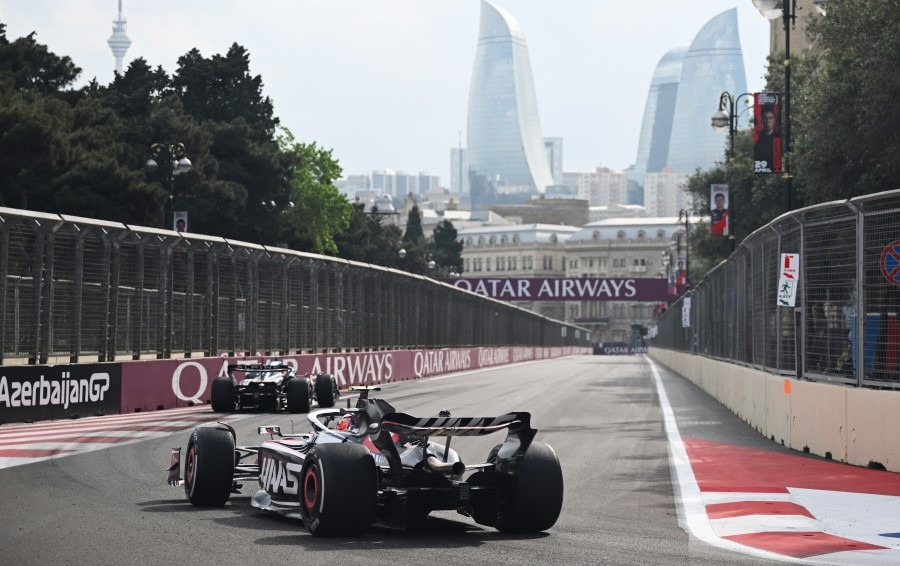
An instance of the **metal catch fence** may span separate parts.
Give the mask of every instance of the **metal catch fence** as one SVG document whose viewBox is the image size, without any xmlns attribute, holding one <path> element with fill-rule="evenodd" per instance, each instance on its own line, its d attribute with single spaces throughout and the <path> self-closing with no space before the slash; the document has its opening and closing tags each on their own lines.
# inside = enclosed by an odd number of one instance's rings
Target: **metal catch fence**
<svg viewBox="0 0 900 566">
<path fill-rule="evenodd" d="M 703 280 L 659 317 L 654 345 L 741 363 L 768 371 L 817 380 L 872 387 L 900 388 L 900 191 L 890 191 L 842 201 L 834 201 L 787 213 L 749 236 L 727 260 L 708 273 Z M 799 283 L 794 307 L 780 306 L 777 300 L 782 253 L 800 254 Z"/>
<path fill-rule="evenodd" d="M 475 346 L 590 346 L 590 332 L 512 305 L 470 293 L 430 279 L 372 265 L 224 239 L 91 219 L 0 208 L 0 364 L 64 362 L 250 354 L 284 354 Z"/>
</svg>

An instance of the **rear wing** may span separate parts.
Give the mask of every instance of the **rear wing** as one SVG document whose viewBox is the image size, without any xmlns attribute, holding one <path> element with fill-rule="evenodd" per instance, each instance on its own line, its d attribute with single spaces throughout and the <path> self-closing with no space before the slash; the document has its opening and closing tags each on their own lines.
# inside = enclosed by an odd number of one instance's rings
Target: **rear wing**
<svg viewBox="0 0 900 566">
<path fill-rule="evenodd" d="M 290 372 L 291 368 L 288 366 L 272 367 L 274 366 L 267 366 L 263 364 L 228 364 L 227 369 L 228 373 L 239 372 L 243 372 L 247 373 L 254 372 Z"/>
<path fill-rule="evenodd" d="M 433 417 L 421 418 L 402 413 L 388 413 L 382 418 L 381 425 L 382 430 L 396 433 L 401 435 L 425 438 L 431 436 L 476 436 L 485 435 L 507 429 L 510 435 L 519 434 L 525 431 L 530 431 L 532 436 L 536 431 L 530 427 L 530 413 L 524 412 L 515 412 L 496 417 Z"/>
</svg>

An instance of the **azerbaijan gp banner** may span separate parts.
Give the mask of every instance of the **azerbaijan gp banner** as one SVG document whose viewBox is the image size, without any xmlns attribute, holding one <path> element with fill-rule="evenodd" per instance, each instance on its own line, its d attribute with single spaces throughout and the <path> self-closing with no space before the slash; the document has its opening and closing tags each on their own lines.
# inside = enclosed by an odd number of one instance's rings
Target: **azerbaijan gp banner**
<svg viewBox="0 0 900 566">
<path fill-rule="evenodd" d="M 665 279 L 655 278 L 458 278 L 442 280 L 447 284 L 492 298 L 507 301 L 634 301 L 663 302 L 667 301 L 667 283 Z"/>
</svg>

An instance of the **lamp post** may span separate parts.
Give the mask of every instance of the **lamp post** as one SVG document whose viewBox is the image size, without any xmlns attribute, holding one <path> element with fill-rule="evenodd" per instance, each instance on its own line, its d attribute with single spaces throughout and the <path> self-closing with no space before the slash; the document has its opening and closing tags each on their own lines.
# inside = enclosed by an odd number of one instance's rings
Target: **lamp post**
<svg viewBox="0 0 900 566">
<path fill-rule="evenodd" d="M 685 284 L 687 288 L 690 288 L 690 274 L 689 270 L 690 264 L 690 252 L 689 235 L 690 229 L 689 214 L 687 210 L 681 209 L 679 212 L 678 222 L 684 224 L 685 228 Z"/>
<path fill-rule="evenodd" d="M 784 201 L 786 211 L 790 211 L 792 207 L 792 177 L 790 170 L 791 117 L 790 112 L 791 90 L 791 65 L 790 42 L 790 31 L 796 19 L 796 0 L 752 0 L 754 5 L 765 18 L 772 20 L 782 17 L 785 36 L 784 84 L 783 111 L 784 130 L 782 152 L 783 176 L 785 191 Z M 825 16 L 827 0 L 812 0 L 813 4 L 821 14 Z"/>
<path fill-rule="evenodd" d="M 163 218 L 162 225 L 165 226 L 174 198 L 175 189 L 174 184 L 175 176 L 189 171 L 193 164 L 186 156 L 186 151 L 183 143 L 178 142 L 170 144 L 153 143 L 150 148 L 150 157 L 145 163 L 144 168 L 149 174 L 158 171 L 161 162 L 166 166 L 163 172 L 165 176 L 168 194 L 163 207 Z"/>
<path fill-rule="evenodd" d="M 752 100 L 753 93 L 743 93 L 733 97 L 728 91 L 723 91 L 720 96 L 718 110 L 714 112 L 711 118 L 711 126 L 717 132 L 722 132 L 727 131 L 729 134 L 729 159 L 734 159 L 734 138 L 737 131 L 737 120 L 741 114 L 751 107 L 749 100 Z M 742 98 L 746 98 L 748 106 L 738 113 L 735 106 Z"/>
</svg>

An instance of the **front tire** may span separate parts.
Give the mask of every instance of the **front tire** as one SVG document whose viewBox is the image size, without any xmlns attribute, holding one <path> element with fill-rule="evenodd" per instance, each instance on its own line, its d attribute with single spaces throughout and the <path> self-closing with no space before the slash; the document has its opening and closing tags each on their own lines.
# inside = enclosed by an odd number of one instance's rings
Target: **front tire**
<svg viewBox="0 0 900 566">
<path fill-rule="evenodd" d="M 334 396 L 335 382 L 333 376 L 326 374 L 321 374 L 316 377 L 315 388 L 316 396 L 319 407 L 324 408 L 334 407 L 335 403 L 335 394 Z"/>
<path fill-rule="evenodd" d="M 289 380 L 286 386 L 286 399 L 288 411 L 292 413 L 304 413 L 309 412 L 310 408 L 309 387 L 306 378 L 298 377 L 294 377 Z"/>
<path fill-rule="evenodd" d="M 561 467 L 557 456 L 551 447 L 543 443 L 532 443 L 518 467 L 518 472 L 515 479 L 515 485 L 511 499 L 501 506 L 496 527 L 499 531 L 509 533 L 534 533 L 546 530 L 555 524 L 560 514 L 563 501 L 564 485 Z"/>
<path fill-rule="evenodd" d="M 300 507 L 302 519 L 308 531 L 314 536 L 355 536 L 360 534 L 374 522 L 377 498 L 377 479 L 374 459 L 367 449 L 360 445 L 348 442 L 318 445 L 311 449 L 306 458 L 300 476 Z"/>
<path fill-rule="evenodd" d="M 219 507 L 224 505 L 230 497 L 234 481 L 235 447 L 234 438 L 228 429 L 217 426 L 201 426 L 194 430 L 188 443 L 185 470 L 184 488 L 189 501 L 196 506 L 211 507 Z"/>
<path fill-rule="evenodd" d="M 212 383 L 210 400 L 213 412 L 228 413 L 234 412 L 235 408 L 234 393 L 235 386 L 233 381 L 228 377 L 216 377 Z"/>
</svg>

